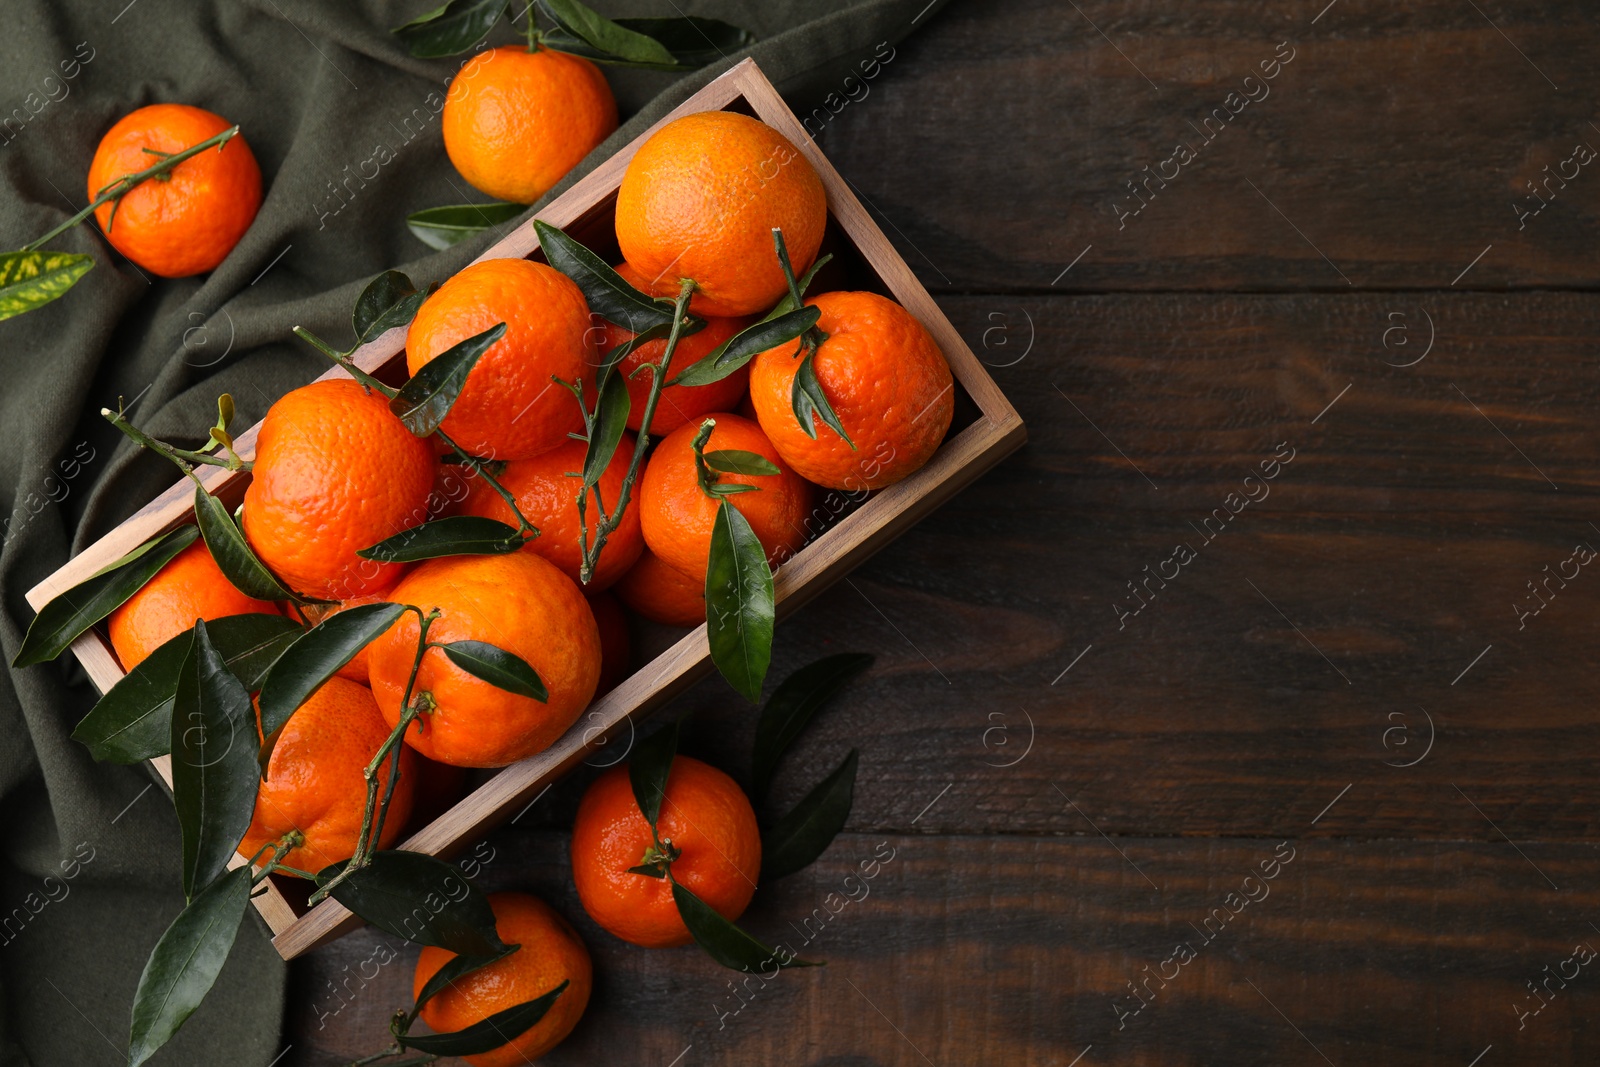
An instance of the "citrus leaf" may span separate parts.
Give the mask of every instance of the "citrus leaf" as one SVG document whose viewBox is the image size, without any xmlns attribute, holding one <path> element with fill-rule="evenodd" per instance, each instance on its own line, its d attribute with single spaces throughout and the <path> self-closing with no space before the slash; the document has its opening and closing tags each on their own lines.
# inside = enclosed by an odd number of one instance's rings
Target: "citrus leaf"
<svg viewBox="0 0 1600 1067">
<path fill-rule="evenodd" d="M 330 895 L 350 911 L 375 926 L 415 944 L 437 946 L 462 955 L 493 956 L 506 949 L 496 933 L 494 915 L 487 898 L 452 865 L 422 853 L 393 850 L 375 851 L 369 863 L 332 888 Z M 317 881 L 324 882 L 344 865 L 335 864 L 319 873 Z"/>
<path fill-rule="evenodd" d="M 674 72 L 689 72 L 731 56 L 735 52 L 743 50 L 756 40 L 753 34 L 719 20 L 689 16 L 680 18 L 619 18 L 614 20 L 618 26 L 657 40 L 673 54 L 670 62 L 645 62 L 624 60 L 591 45 L 581 37 L 558 25 L 543 32 L 540 43 L 544 47 L 589 59 L 593 62 L 627 68 Z M 710 41 L 695 32 L 702 25 Z"/>
<path fill-rule="evenodd" d="M 455 981 L 504 958 L 519 949 L 521 945 L 507 945 L 504 951 L 486 956 L 457 955 L 448 960 L 431 976 L 417 995 L 411 1014 L 414 1019 L 425 1003 Z"/>
<path fill-rule="evenodd" d="M 506 9 L 508 0 L 450 0 L 445 4 L 391 31 L 404 41 L 410 54 L 418 58 L 440 58 L 461 53 L 472 48 L 485 37 Z"/>
<path fill-rule="evenodd" d="M 798 281 L 797 288 L 802 298 L 819 270 L 833 259 L 833 253 L 827 253 L 818 258 Z M 797 305 L 791 293 L 785 293 L 778 303 L 760 321 L 770 321 L 795 309 Z"/>
<path fill-rule="evenodd" d="M 173 801 L 179 821 L 183 847 L 182 879 L 185 896 L 190 899 L 223 872 L 251 823 L 257 794 L 257 757 L 259 746 L 255 714 L 247 689 L 232 675 L 209 637 L 205 622 L 196 621 L 190 653 L 179 675 L 171 719 L 171 766 Z"/>
<path fill-rule="evenodd" d="M 760 971 L 769 963 L 781 968 L 796 966 L 815 966 L 821 964 L 792 957 L 786 962 L 778 960 L 778 950 L 768 947 L 722 916 L 682 885 L 673 880 L 672 891 L 677 910 L 694 939 L 711 958 L 723 966 L 753 973 Z"/>
<path fill-rule="evenodd" d="M 642 814 L 654 831 L 677 749 L 681 722 L 675 720 L 671 725 L 658 730 L 636 743 L 628 764 L 628 773 L 633 794 Z"/>
<path fill-rule="evenodd" d="M 461 640 L 438 646 L 456 666 L 502 690 L 543 702 L 548 701 L 548 692 L 533 668 L 519 656 L 486 642 L 471 640 Z"/>
<path fill-rule="evenodd" d="M 794 340 L 815 324 L 820 317 L 820 310 L 814 307 L 806 307 L 774 319 L 758 322 L 746 328 L 671 379 L 669 385 L 699 386 L 718 381 L 733 373 L 761 352 Z"/>
<path fill-rule="evenodd" d="M 842 764 L 818 785 L 789 812 L 780 818 L 762 838 L 762 883 L 797 872 L 814 862 L 827 848 L 845 825 L 851 810 L 858 759 L 858 751 L 852 748 Z"/>
<path fill-rule="evenodd" d="M 439 250 L 448 248 L 469 237 L 516 218 L 527 210 L 527 205 L 497 201 L 483 204 L 448 205 L 425 209 L 407 216 L 406 223 L 413 235 L 430 247 Z"/>
<path fill-rule="evenodd" d="M 71 737 L 85 745 L 95 760 L 128 764 L 170 753 L 172 708 L 179 675 L 192 647 L 192 631 L 186 630 L 163 643 L 108 690 L 74 729 Z M 245 614 L 220 618 L 207 623 L 208 634 L 230 670 L 249 691 L 258 688 L 263 675 L 280 654 L 304 633 L 301 627 L 283 616 L 263 614 Z"/>
<path fill-rule="evenodd" d="M 417 290 L 406 274 L 389 269 L 378 276 L 361 293 L 353 309 L 352 321 L 358 344 L 368 343 L 389 330 L 410 323 L 427 294 Z"/>
<path fill-rule="evenodd" d="M 197 484 L 195 492 L 194 511 L 199 528 L 208 549 L 219 569 L 236 589 L 254 599 L 273 601 L 288 600 L 303 604 L 313 602 L 311 598 L 301 597 L 282 584 L 260 560 L 249 545 L 241 529 L 222 502 Z"/>
<path fill-rule="evenodd" d="M 653 326 L 672 325 L 674 310 L 673 304 L 653 297 L 636 289 L 595 254 L 559 229 L 537 219 L 534 223 L 541 247 L 549 263 L 576 283 L 584 295 L 590 311 L 635 334 L 641 334 Z"/>
<path fill-rule="evenodd" d="M 752 794 L 758 799 L 766 795 L 780 757 L 800 734 L 813 716 L 835 693 L 874 662 L 874 656 L 858 653 L 843 653 L 829 656 L 798 669 L 781 682 L 763 706 L 756 725 L 752 764 Z"/>
<path fill-rule="evenodd" d="M 653 38 L 626 28 L 596 12 L 578 0 L 538 0 L 540 9 L 563 29 L 578 37 L 608 57 L 631 63 L 676 65 L 676 58 L 663 44 Z"/>
<path fill-rule="evenodd" d="M 713 451 L 704 455 L 705 462 L 713 470 L 725 473 L 753 476 L 768 476 L 781 474 L 780 468 L 774 463 L 758 453 L 735 449 Z"/>
<path fill-rule="evenodd" d="M 39 251 L 18 251 L 0 254 L 0 320 L 11 318 L 55 300 L 71 288 L 94 264 L 93 258 L 85 254 Z"/>
<path fill-rule="evenodd" d="M 414 435 L 425 438 L 437 430 L 458 396 L 472 369 L 484 352 L 505 334 L 508 325 L 503 322 L 458 343 L 425 364 L 398 392 L 390 402 L 390 408 Z"/>
<path fill-rule="evenodd" d="M 263 681 L 258 698 L 261 733 L 271 739 L 309 697 L 374 640 L 385 632 L 407 610 L 405 605 L 381 602 L 352 607 L 329 616 L 301 636 L 280 656 Z M 270 754 L 270 744 L 262 747 L 261 762 L 264 767 Z"/>
<path fill-rule="evenodd" d="M 53 659 L 66 649 L 80 635 L 120 606 L 142 587 L 170 560 L 195 540 L 198 530 L 187 524 L 145 543 L 121 559 L 48 602 L 31 622 L 13 664 L 14 667 L 24 667 Z"/>
<path fill-rule="evenodd" d="M 505 554 L 520 548 L 524 543 L 517 529 L 497 520 L 476 516 L 451 516 L 418 525 L 357 552 L 360 557 L 387 562 L 410 562 L 455 555 L 480 555 Z"/>
<path fill-rule="evenodd" d="M 180 912 L 159 939 L 142 972 L 133 1002 L 128 1067 L 138 1067 L 149 1060 L 178 1030 L 210 990 L 229 955 L 248 904 L 251 886 L 251 868 L 241 867 L 228 872 L 208 886 Z"/>
<path fill-rule="evenodd" d="M 397 1039 L 401 1045 L 438 1056 L 469 1056 L 487 1052 L 502 1047 L 538 1023 L 568 987 L 569 981 L 563 980 L 556 988 L 536 999 L 499 1011 L 464 1029 L 443 1034 L 425 1035 L 400 1034 Z"/>
<path fill-rule="evenodd" d="M 817 438 L 813 416 L 817 416 L 854 450 L 854 445 L 831 406 L 816 376 L 813 364 L 814 353 L 807 353 L 797 369 L 792 383 L 791 396 L 792 409 L 801 428 L 810 438 Z"/>
<path fill-rule="evenodd" d="M 626 430 L 631 404 L 626 379 L 619 375 L 609 377 L 600 392 L 582 472 L 585 491 L 597 483 L 610 464 Z"/>
<path fill-rule="evenodd" d="M 712 660 L 733 687 L 752 702 L 758 702 L 771 655 L 775 602 L 772 576 L 763 547 L 745 517 L 725 498 L 719 505 L 712 533 L 706 581 L 707 633 Z"/>
</svg>

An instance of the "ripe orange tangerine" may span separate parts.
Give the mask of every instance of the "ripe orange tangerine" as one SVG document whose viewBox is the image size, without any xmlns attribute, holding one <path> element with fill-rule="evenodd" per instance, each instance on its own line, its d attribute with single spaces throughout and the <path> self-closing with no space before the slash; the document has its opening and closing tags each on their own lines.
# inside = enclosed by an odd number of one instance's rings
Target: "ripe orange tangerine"
<svg viewBox="0 0 1600 1067">
<path fill-rule="evenodd" d="M 163 174 L 140 183 L 123 196 L 96 209 L 95 217 L 113 247 L 142 268 L 173 279 L 210 271 L 220 264 L 248 229 L 262 201 L 260 168 L 242 135 L 235 135 L 218 149 L 206 149 Z M 233 124 L 207 110 L 182 104 L 156 104 L 134 110 L 114 124 L 99 143 L 89 169 L 87 183 L 89 200 L 121 178 L 148 169 L 165 155 L 174 155 L 228 129 Z"/>
<path fill-rule="evenodd" d="M 692 939 L 678 912 L 668 880 L 630 872 L 629 868 L 644 864 L 655 840 L 634 796 L 626 764 L 607 771 L 591 785 L 581 801 L 571 840 L 571 868 L 581 904 L 599 925 L 622 940 L 649 948 L 686 944 Z M 656 828 L 660 840 L 680 852 L 670 865 L 670 876 L 727 919 L 737 920 L 752 898 L 761 866 L 760 834 L 750 801 L 727 774 L 691 757 L 676 756 L 671 769 Z"/>
<path fill-rule="evenodd" d="M 642 145 L 626 168 L 615 207 L 616 230 L 622 254 L 657 296 L 677 297 L 682 278 L 694 279 L 697 287 L 689 307 L 699 315 L 734 316 L 764 313 L 784 295 L 788 287 L 774 249 L 772 229 L 781 227 L 795 273 L 802 274 L 816 257 L 827 223 L 826 193 L 813 166 L 784 135 L 756 119 L 733 112 L 711 111 L 684 116 L 663 126 Z"/>
<path fill-rule="evenodd" d="M 817 380 L 855 448 L 815 417 L 813 438 L 804 431 L 794 413 L 791 400 L 794 378 L 801 361 L 802 342 L 798 340 L 760 353 L 751 364 L 751 399 L 764 433 L 795 472 L 818 485 L 841 490 L 878 489 L 901 480 L 922 467 L 938 448 L 952 421 L 954 406 L 953 378 L 947 362 L 926 328 L 898 303 L 870 292 L 831 292 L 807 300 L 822 313 L 817 326 L 827 335 L 812 359 Z"/>
</svg>

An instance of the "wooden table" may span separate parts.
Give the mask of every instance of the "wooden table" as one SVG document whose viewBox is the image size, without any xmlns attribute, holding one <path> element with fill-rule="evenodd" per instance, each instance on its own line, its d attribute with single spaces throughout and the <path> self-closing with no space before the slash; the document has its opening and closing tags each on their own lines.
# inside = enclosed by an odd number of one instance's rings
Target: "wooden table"
<svg viewBox="0 0 1600 1067">
<path fill-rule="evenodd" d="M 532 888 L 573 918 L 593 950 L 598 982 L 584 1023 L 547 1062 L 562 1064 L 1084 1064 L 1592 1064 L 1600 1054 L 1600 883 L 1594 613 L 1600 597 L 1595 417 L 1600 378 L 1596 273 L 1599 122 L 1594 15 L 1581 3 L 1445 0 L 1393 6 L 1360 0 L 1159 4 L 1012 0 L 951 5 L 826 127 L 823 144 L 1030 423 L 1029 446 L 781 628 L 774 677 L 829 651 L 870 650 L 879 661 L 807 734 L 778 788 L 784 803 L 858 745 L 861 777 L 849 829 L 813 869 L 762 889 L 746 924 L 828 960 L 736 997 L 728 973 L 691 949 L 649 952 L 622 945 L 586 920 L 569 885 L 565 833 L 589 772 L 563 783 L 487 844 L 482 886 Z M 382 1045 L 389 1011 L 408 1000 L 412 954 L 365 930 L 295 965 L 288 1063 L 336 1065 Z M 727 767 L 745 767 L 753 717 L 714 679 L 678 705 L 697 711 L 687 748 Z M 877 853 L 876 878 L 847 878 Z"/>
</svg>

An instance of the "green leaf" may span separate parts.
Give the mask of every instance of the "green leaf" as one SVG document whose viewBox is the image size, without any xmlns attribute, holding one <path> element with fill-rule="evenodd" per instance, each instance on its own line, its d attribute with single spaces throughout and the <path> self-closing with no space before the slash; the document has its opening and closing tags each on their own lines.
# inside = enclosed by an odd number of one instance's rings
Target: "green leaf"
<svg viewBox="0 0 1600 1067">
<path fill-rule="evenodd" d="M 504 951 L 487 956 L 456 955 L 447 961 L 429 978 L 417 996 L 411 1014 L 414 1019 L 425 1003 L 455 981 L 504 958 L 520 949 L 521 945 L 507 945 Z"/>
<path fill-rule="evenodd" d="M 869 654 L 842 653 L 829 656 L 798 669 L 778 685 L 762 709 L 756 725 L 752 764 L 752 794 L 758 799 L 765 796 L 780 758 L 820 708 L 847 683 L 871 666 L 875 658 Z"/>
<path fill-rule="evenodd" d="M 596 484 L 610 464 L 626 430 L 631 404 L 626 379 L 620 375 L 611 375 L 600 392 L 582 472 L 585 491 Z"/>
<path fill-rule="evenodd" d="M 799 280 L 797 284 L 798 291 L 803 297 L 818 271 L 833 258 L 832 252 L 819 257 Z M 762 321 L 768 321 L 779 317 L 793 310 L 798 306 L 791 293 L 786 293 L 778 303 L 764 316 Z"/>
<path fill-rule="evenodd" d="M 410 562 L 455 555 L 484 555 L 505 554 L 515 551 L 525 543 L 517 529 L 497 520 L 476 516 L 450 516 L 413 527 L 357 552 L 360 557 L 387 562 Z"/>
<path fill-rule="evenodd" d="M 85 254 L 39 251 L 18 251 L 0 254 L 0 320 L 11 318 L 55 300 L 72 287 L 94 264 L 93 258 Z"/>
<path fill-rule="evenodd" d="M 671 379 L 668 384 L 692 386 L 699 386 L 718 381 L 733 373 L 760 353 L 796 339 L 820 319 L 820 310 L 813 306 L 794 311 L 774 319 L 758 322 L 746 328 Z"/>
<path fill-rule="evenodd" d="M 505 334 L 508 325 L 503 322 L 458 343 L 428 362 L 398 392 L 390 402 L 390 408 L 414 435 L 425 438 L 437 430 L 457 398 L 471 371 L 483 353 Z"/>
<path fill-rule="evenodd" d="M 843 763 L 816 787 L 789 812 L 780 818 L 762 838 L 762 883 L 799 871 L 812 863 L 824 852 L 844 826 L 851 811 L 858 760 L 858 751 L 852 748 Z"/>
<path fill-rule="evenodd" d="M 665 727 L 638 741 L 629 759 L 628 770 L 632 791 L 642 814 L 654 831 L 679 742 L 681 720 L 676 720 L 669 726 Z"/>
<path fill-rule="evenodd" d="M 487 35 L 508 6 L 506 0 L 450 0 L 445 4 L 391 31 L 404 41 L 410 54 L 418 58 L 440 58 L 461 53 L 472 48 Z"/>
<path fill-rule="evenodd" d="M 48 602 L 31 622 L 12 666 L 25 667 L 53 659 L 66 650 L 75 639 L 124 603 L 150 580 L 171 559 L 193 542 L 198 532 L 194 526 L 187 524 L 145 543 L 116 562 Z"/>
<path fill-rule="evenodd" d="M 417 290 L 407 275 L 399 271 L 389 270 L 379 275 L 360 294 L 353 310 L 352 321 L 358 344 L 366 344 L 391 329 L 409 324 L 428 294 Z"/>
<path fill-rule="evenodd" d="M 801 429 L 814 440 L 816 436 L 813 415 L 819 415 L 825 423 L 854 450 L 854 445 L 831 406 L 815 374 L 813 363 L 814 353 L 808 352 L 797 369 L 792 383 L 791 398 L 792 408 Z"/>
<path fill-rule="evenodd" d="M 626 330 L 638 334 L 658 325 L 672 326 L 674 303 L 655 298 L 636 289 L 595 254 L 559 229 L 537 219 L 534 223 L 541 247 L 549 263 L 575 282 L 583 293 L 590 310 Z"/>
<path fill-rule="evenodd" d="M 608 56 L 630 63 L 676 65 L 676 57 L 662 44 L 653 38 L 626 28 L 604 17 L 577 0 L 538 0 L 540 9 L 561 27 Z"/>
<path fill-rule="evenodd" d="M 502 1047 L 538 1023 L 568 987 L 569 981 L 563 980 L 556 988 L 536 999 L 497 1012 L 462 1030 L 443 1034 L 425 1035 L 400 1034 L 397 1041 L 403 1046 L 439 1056 L 469 1056 L 487 1052 Z"/>
<path fill-rule="evenodd" d="M 619 60 L 559 26 L 543 34 L 541 44 L 551 49 L 585 57 L 593 61 L 632 68 L 679 72 L 694 70 L 743 50 L 757 39 L 750 32 L 719 20 L 692 16 L 667 18 L 619 18 L 613 21 L 619 26 L 655 39 L 673 54 L 673 63 L 634 62 Z"/>
<path fill-rule="evenodd" d="M 115 685 L 95 705 L 74 730 L 71 737 L 86 745 L 95 760 L 128 764 L 170 753 L 172 708 L 179 676 L 192 646 L 192 630 L 186 630 L 163 643 Z M 229 669 L 248 690 L 254 690 L 277 657 L 304 633 L 301 627 L 282 615 L 244 614 L 220 618 L 207 623 L 208 634 Z"/>
<path fill-rule="evenodd" d="M 255 713 L 247 689 L 229 670 L 211 641 L 204 621 L 196 621 L 190 653 L 179 676 L 171 720 L 171 765 L 173 801 L 178 817 L 183 845 L 182 877 L 185 896 L 190 899 L 222 873 L 250 825 L 257 795 L 257 760 L 259 745 Z"/>
<path fill-rule="evenodd" d="M 380 602 L 352 607 L 331 615 L 305 633 L 283 653 L 266 676 L 259 693 L 260 732 L 270 739 L 287 723 L 293 714 L 309 697 L 374 640 L 388 630 L 406 610 L 406 605 Z M 264 768 L 270 754 L 270 744 L 264 747 L 261 761 Z"/>
<path fill-rule="evenodd" d="M 406 223 L 413 235 L 430 247 L 439 250 L 448 248 L 469 237 L 516 218 L 527 210 L 527 205 L 509 202 L 495 202 L 480 204 L 447 205 L 423 210 L 407 216 Z"/>
<path fill-rule="evenodd" d="M 218 568 L 235 588 L 252 598 L 270 601 L 290 600 L 302 604 L 315 601 L 295 593 L 282 584 L 260 560 L 249 545 L 241 529 L 222 502 L 197 484 L 195 491 L 194 509 L 199 529 Z"/>
<path fill-rule="evenodd" d="M 707 630 L 712 661 L 733 687 L 752 702 L 758 702 L 771 655 L 775 602 L 772 576 L 763 547 L 745 518 L 726 498 L 719 505 L 712 533 L 706 582 Z"/>
<path fill-rule="evenodd" d="M 781 968 L 796 966 L 816 966 L 820 963 L 793 958 L 785 962 L 778 958 L 778 950 L 768 947 L 723 917 L 689 890 L 673 880 L 672 893 L 680 916 L 696 942 L 718 963 L 728 968 L 754 973 L 762 971 L 769 963 Z"/>
<path fill-rule="evenodd" d="M 438 646 L 455 665 L 470 674 L 502 690 L 543 702 L 548 700 L 547 690 L 535 671 L 523 658 L 489 643 L 472 640 L 461 640 Z"/>
<path fill-rule="evenodd" d="M 749 476 L 768 476 L 781 474 L 781 470 L 777 465 L 758 453 L 742 450 L 729 449 L 713 451 L 704 455 L 705 462 L 711 469 L 719 472 Z"/>
<path fill-rule="evenodd" d="M 452 865 L 422 853 L 380 849 L 366 865 L 332 888 L 330 896 L 367 922 L 415 944 L 437 946 L 462 955 L 493 956 L 506 950 L 495 931 L 494 914 L 486 897 Z M 344 864 L 334 864 L 317 875 L 320 884 L 336 873 Z"/>
<path fill-rule="evenodd" d="M 176 1032 L 207 995 L 228 957 L 248 905 L 251 887 L 251 868 L 240 866 L 210 884 L 183 909 L 159 939 L 141 975 L 133 1003 L 128 1059 L 128 1067 L 138 1067 L 148 1061 Z"/>
</svg>

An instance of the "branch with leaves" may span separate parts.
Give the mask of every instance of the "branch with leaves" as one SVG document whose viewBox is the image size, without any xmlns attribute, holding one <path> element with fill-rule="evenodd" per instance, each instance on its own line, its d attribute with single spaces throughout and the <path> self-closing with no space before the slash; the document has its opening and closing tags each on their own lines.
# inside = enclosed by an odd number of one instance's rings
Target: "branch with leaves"
<svg viewBox="0 0 1600 1067">
<path fill-rule="evenodd" d="M 240 131 L 236 125 L 176 153 L 165 155 L 149 167 L 118 179 L 101 189 L 86 207 L 18 251 L 0 254 L 0 321 L 34 309 L 61 297 L 94 266 L 94 257 L 84 254 L 43 251 L 42 246 L 88 218 L 107 203 L 113 204 L 112 220 L 123 196 L 145 181 L 163 177 L 186 160 L 212 147 L 220 149 Z"/>
</svg>

